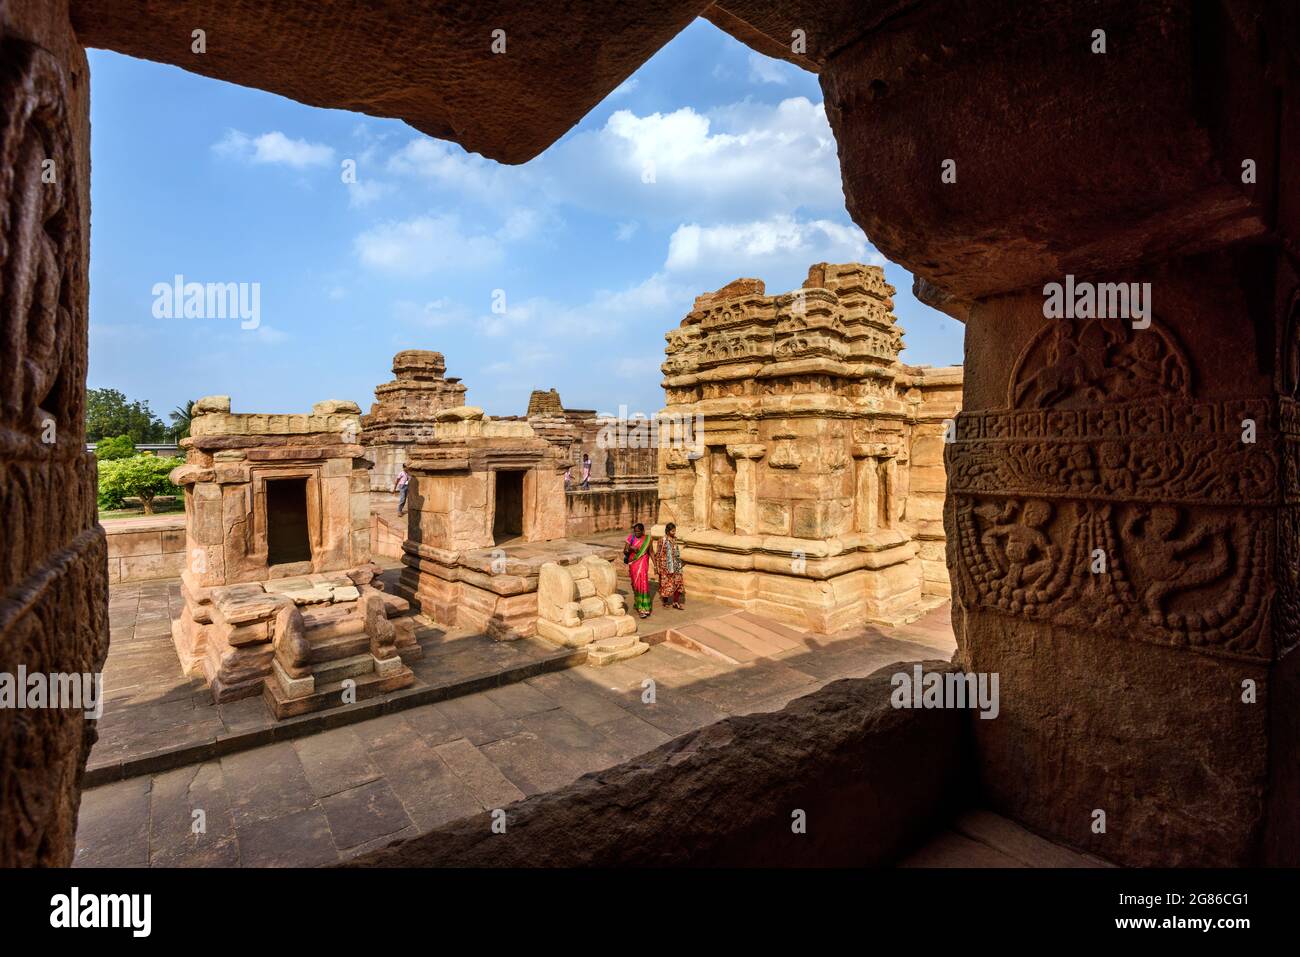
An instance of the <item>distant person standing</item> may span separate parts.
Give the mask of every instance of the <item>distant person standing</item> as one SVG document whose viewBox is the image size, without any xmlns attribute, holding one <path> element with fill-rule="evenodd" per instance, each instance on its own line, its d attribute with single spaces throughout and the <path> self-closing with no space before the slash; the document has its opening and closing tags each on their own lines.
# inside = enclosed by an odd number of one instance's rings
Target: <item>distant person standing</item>
<svg viewBox="0 0 1300 957">
<path fill-rule="evenodd" d="M 582 464 L 582 488 L 589 491 L 592 465 L 589 454 L 584 453 Z"/>
<path fill-rule="evenodd" d="M 570 490 L 573 485 L 574 479 L 572 467 L 565 468 L 566 470 L 563 477 L 564 487 L 566 491 Z"/>
<path fill-rule="evenodd" d="M 407 500 L 409 485 L 409 476 L 403 464 L 395 482 L 394 490 L 398 492 L 398 511 L 399 517 L 403 515 L 405 510 Z"/>
</svg>

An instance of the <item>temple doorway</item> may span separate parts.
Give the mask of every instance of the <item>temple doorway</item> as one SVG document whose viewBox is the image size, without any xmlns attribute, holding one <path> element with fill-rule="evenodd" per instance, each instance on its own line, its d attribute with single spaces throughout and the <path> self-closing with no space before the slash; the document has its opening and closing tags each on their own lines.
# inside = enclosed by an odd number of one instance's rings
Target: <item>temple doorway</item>
<svg viewBox="0 0 1300 957">
<path fill-rule="evenodd" d="M 523 486 L 524 472 L 516 470 L 497 470 L 495 474 L 495 502 L 493 522 L 493 544 L 502 545 L 522 537 L 524 512 L 523 501 Z"/>
<path fill-rule="evenodd" d="M 311 561 L 312 556 L 308 529 L 307 478 L 269 480 L 265 482 L 268 565 L 286 564 Z"/>
</svg>

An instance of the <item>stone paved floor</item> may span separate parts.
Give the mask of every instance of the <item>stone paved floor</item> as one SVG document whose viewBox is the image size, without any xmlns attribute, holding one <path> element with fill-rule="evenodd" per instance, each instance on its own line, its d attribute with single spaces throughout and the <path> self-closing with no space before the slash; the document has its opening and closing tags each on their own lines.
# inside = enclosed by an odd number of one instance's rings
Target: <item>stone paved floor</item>
<svg viewBox="0 0 1300 957">
<path fill-rule="evenodd" d="M 197 760 L 220 743 L 225 751 L 242 750 L 246 745 L 229 746 L 232 740 L 261 736 L 254 744 L 269 743 L 269 730 L 294 724 L 320 723 L 318 713 L 278 723 L 261 696 L 215 705 L 203 681 L 183 675 L 170 634 L 171 618 L 182 610 L 178 579 L 113 585 L 110 589 L 110 649 L 104 672 L 105 709 L 98 726 L 99 740 L 87 761 L 92 784 L 118 779 L 123 762 L 153 761 L 152 769 Z M 425 651 L 424 658 L 411 663 L 417 680 L 411 687 L 329 711 L 331 716 L 341 712 L 378 713 L 382 704 L 416 696 L 427 689 L 456 687 L 515 669 L 555 670 L 567 666 L 574 653 L 539 640 L 498 642 L 466 630 L 448 632 L 424 618 L 416 634 Z M 728 612 L 721 604 L 695 601 L 684 611 L 656 609 L 650 620 L 640 622 L 639 634 L 650 642 L 669 625 L 681 625 Z M 184 762 L 157 763 L 163 756 L 185 748 L 190 756 Z M 391 589 L 398 568 L 390 567 L 383 574 Z M 619 583 L 632 605 L 626 575 Z"/>
<path fill-rule="evenodd" d="M 641 657 L 602 668 L 584 666 L 338 728 L 292 741 L 275 743 L 182 768 L 92 788 L 83 794 L 75 863 L 80 866 L 309 866 L 335 862 L 480 810 L 502 807 L 521 797 L 560 788 L 585 773 L 617 764 L 682 734 L 734 714 L 773 710 L 838 678 L 863 676 L 892 661 L 950 657 L 954 646 L 946 603 L 916 622 L 885 633 L 875 629 L 809 638 L 799 647 L 737 666 L 671 644 L 657 644 Z M 655 702 L 643 703 L 643 681 L 655 681 Z M 144 622 L 165 616 L 151 605 Z"/>
</svg>

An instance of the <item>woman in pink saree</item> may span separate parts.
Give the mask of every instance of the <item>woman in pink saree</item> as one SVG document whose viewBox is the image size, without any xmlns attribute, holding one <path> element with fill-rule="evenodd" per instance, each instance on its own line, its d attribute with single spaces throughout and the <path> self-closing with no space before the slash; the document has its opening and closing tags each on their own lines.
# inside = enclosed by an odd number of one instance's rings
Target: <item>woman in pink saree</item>
<svg viewBox="0 0 1300 957">
<path fill-rule="evenodd" d="M 636 523 L 626 541 L 624 549 L 624 560 L 627 565 L 633 591 L 635 608 L 642 619 L 649 617 L 652 609 L 649 574 L 651 561 L 650 552 L 650 537 L 646 532 L 643 523 Z"/>
</svg>

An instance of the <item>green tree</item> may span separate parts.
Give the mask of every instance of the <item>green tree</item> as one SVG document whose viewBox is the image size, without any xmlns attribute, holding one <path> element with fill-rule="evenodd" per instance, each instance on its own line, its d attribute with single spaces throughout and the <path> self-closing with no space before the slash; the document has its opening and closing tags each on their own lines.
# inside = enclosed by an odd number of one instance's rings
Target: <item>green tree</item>
<svg viewBox="0 0 1300 957">
<path fill-rule="evenodd" d="M 192 407 L 197 400 L 189 400 L 182 405 L 175 408 L 169 415 L 172 425 L 172 439 L 177 442 L 181 439 L 189 436 L 192 416 Z"/>
<path fill-rule="evenodd" d="M 121 508 L 128 496 L 139 497 L 145 514 L 153 514 L 153 501 L 156 495 L 178 495 L 182 493 L 168 478 L 169 472 L 180 463 L 174 458 L 142 454 L 125 458 L 101 462 L 99 466 L 99 506 L 105 509 Z"/>
<path fill-rule="evenodd" d="M 88 389 L 86 404 L 86 441 L 98 442 L 106 437 L 128 435 L 137 443 L 162 442 L 166 440 L 167 429 L 148 407 L 148 402 L 130 402 L 123 393 L 115 389 Z"/>
<path fill-rule="evenodd" d="M 131 457 L 136 454 L 135 444 L 130 435 L 120 435 L 113 438 L 104 439 L 98 442 L 95 451 L 96 458 L 100 462 L 111 461 Z"/>
</svg>

